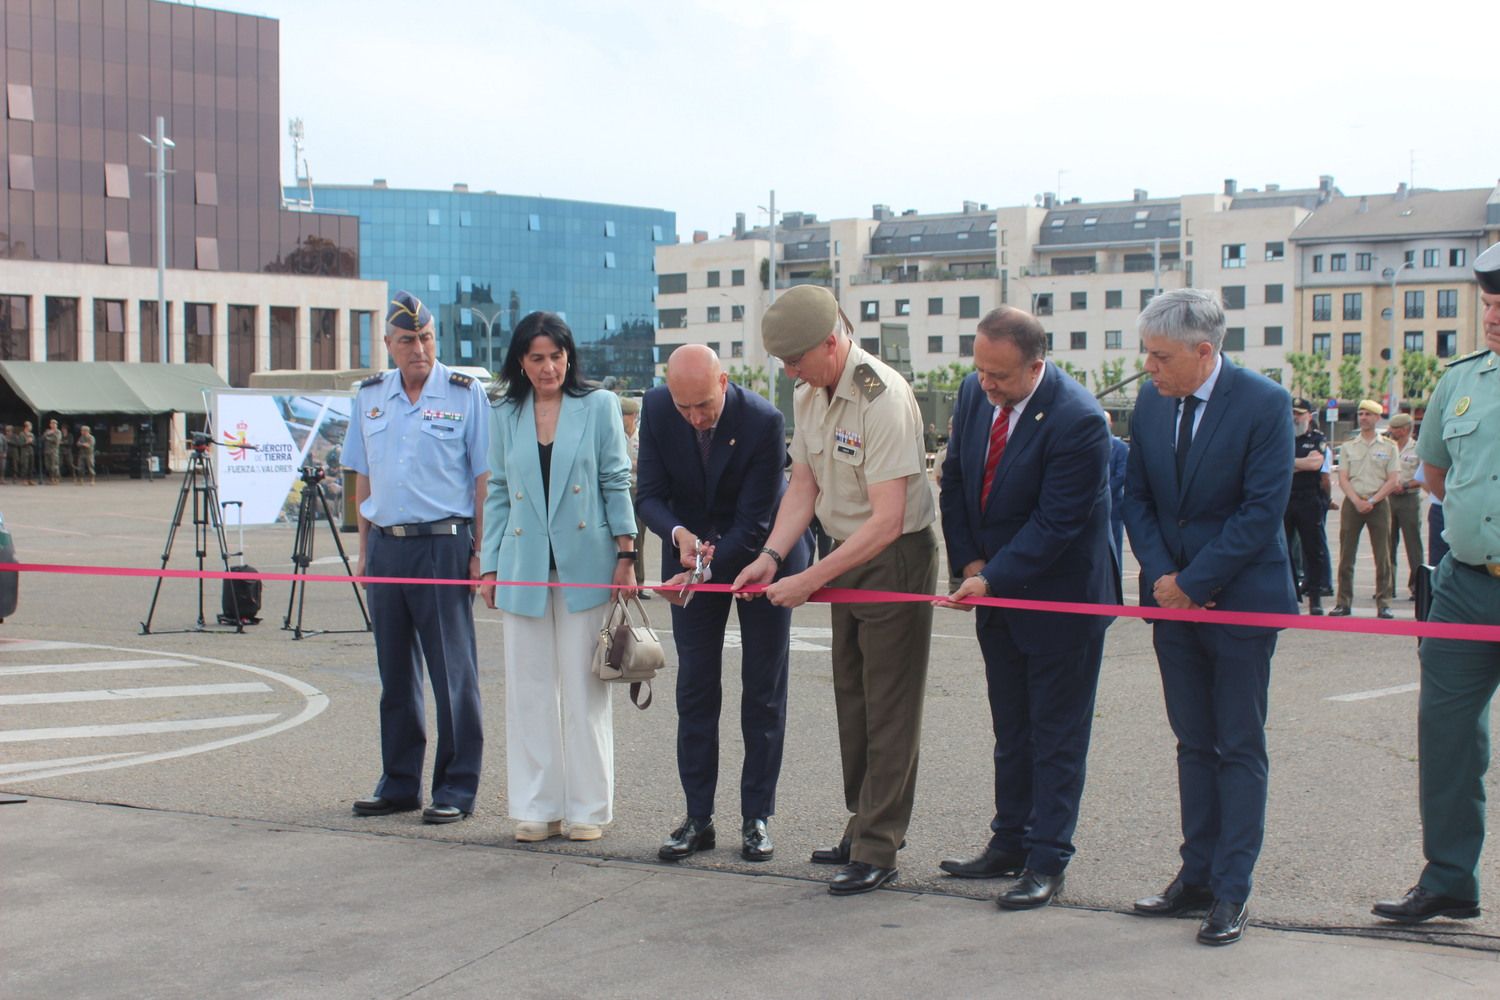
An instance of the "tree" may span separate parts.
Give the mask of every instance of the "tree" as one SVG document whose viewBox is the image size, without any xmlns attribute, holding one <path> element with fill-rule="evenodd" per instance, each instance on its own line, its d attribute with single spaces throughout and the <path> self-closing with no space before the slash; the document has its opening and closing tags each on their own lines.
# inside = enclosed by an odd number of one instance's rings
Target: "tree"
<svg viewBox="0 0 1500 1000">
<path fill-rule="evenodd" d="M 1364 398 L 1364 384 L 1359 355 L 1347 355 L 1342 360 L 1338 368 L 1339 386 L 1339 394 L 1342 399 L 1357 401 Z"/>
<path fill-rule="evenodd" d="M 1437 358 L 1420 351 L 1404 351 L 1401 358 L 1403 397 L 1415 403 L 1419 402 L 1425 404 L 1437 382 L 1440 363 Z"/>
<path fill-rule="evenodd" d="M 758 367 L 737 366 L 729 368 L 728 373 L 730 379 L 745 388 L 755 392 L 765 398 L 769 398 L 769 381 L 766 370 Z"/>
<path fill-rule="evenodd" d="M 1087 370 L 1081 367 L 1075 365 L 1065 360 L 1058 363 L 1058 367 L 1066 374 L 1070 376 L 1083 385 L 1087 386 L 1088 376 Z"/>
<path fill-rule="evenodd" d="M 1294 394 L 1320 402 L 1329 398 L 1332 394 L 1331 379 L 1327 369 L 1328 359 L 1321 354 L 1311 353 L 1288 352 L 1285 359 L 1292 370 L 1291 387 Z"/>
<path fill-rule="evenodd" d="M 1097 395 L 1121 382 L 1124 378 L 1125 362 L 1124 358 L 1102 361 L 1097 372 L 1093 373 L 1095 385 L 1094 390 Z M 1118 391 L 1123 393 L 1123 389 Z"/>
<path fill-rule="evenodd" d="M 761 284 L 763 289 L 769 289 L 770 285 L 770 263 L 769 258 L 762 258 L 760 263 L 759 274 Z"/>
</svg>

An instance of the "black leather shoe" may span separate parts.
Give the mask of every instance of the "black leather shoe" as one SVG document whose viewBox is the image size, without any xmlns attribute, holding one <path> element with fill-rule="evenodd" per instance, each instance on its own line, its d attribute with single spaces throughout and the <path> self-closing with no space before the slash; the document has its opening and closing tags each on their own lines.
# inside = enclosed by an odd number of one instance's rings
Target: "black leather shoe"
<svg viewBox="0 0 1500 1000">
<path fill-rule="evenodd" d="M 849 895 L 867 892 L 874 890 L 895 878 L 898 869 L 878 867 L 864 862 L 849 862 L 834 877 L 829 886 L 829 893 L 835 895 Z"/>
<path fill-rule="evenodd" d="M 744 819 L 742 830 L 742 856 L 746 861 L 759 862 L 771 860 L 774 854 L 774 844 L 769 834 L 766 819 L 762 818 Z"/>
<path fill-rule="evenodd" d="M 1160 894 L 1137 900 L 1134 904 L 1134 911 L 1143 915 L 1160 916 L 1170 916 L 1191 910 L 1209 908 L 1213 902 L 1212 890 L 1207 886 L 1192 885 L 1184 882 L 1180 874 Z"/>
<path fill-rule="evenodd" d="M 699 851 L 713 849 L 716 845 L 716 836 L 712 818 L 698 818 L 689 816 L 664 842 L 658 853 L 659 859 L 666 861 L 678 861 L 686 858 Z"/>
<path fill-rule="evenodd" d="M 1309 607 L 1308 614 L 1314 616 L 1321 616 L 1325 613 L 1320 603 L 1312 603 Z"/>
<path fill-rule="evenodd" d="M 442 803 L 435 802 L 422 811 L 422 819 L 424 823 L 433 824 L 444 824 L 456 822 L 468 817 L 470 813 L 457 807 Z"/>
<path fill-rule="evenodd" d="M 1219 946 L 1232 944 L 1240 939 L 1248 919 L 1248 906 L 1246 902 L 1240 902 L 1216 899 L 1208 915 L 1200 925 L 1197 935 L 1197 940 L 1200 944 Z"/>
<path fill-rule="evenodd" d="M 356 815 L 369 817 L 387 815 L 397 813 L 414 811 L 421 808 L 421 802 L 417 800 L 392 800 L 377 796 L 354 800 L 352 812 Z"/>
<path fill-rule="evenodd" d="M 1338 617 L 1351 615 L 1351 610 L 1348 606 L 1342 605 L 1337 605 L 1329 612 L 1329 616 Z"/>
<path fill-rule="evenodd" d="M 1452 919 L 1472 919 L 1482 914 L 1477 900 L 1464 900 L 1437 894 L 1418 885 L 1413 887 L 1400 900 L 1384 900 L 1376 902 L 1371 911 L 1377 917 L 1406 924 L 1416 924 L 1435 917 L 1444 917 Z"/>
<path fill-rule="evenodd" d="M 1047 905 L 1061 888 L 1064 881 L 1064 873 L 1048 875 L 1026 868 L 1022 874 L 1020 879 L 1015 885 L 998 896 L 996 903 L 999 908 L 1007 910 L 1020 910 L 1037 908 Z"/>
<path fill-rule="evenodd" d="M 983 879 L 1018 875 L 1025 869 L 1026 855 L 1022 852 L 1009 852 L 990 845 L 978 856 L 969 860 L 953 858 L 943 860 L 938 864 L 941 870 L 954 877 L 976 879 Z"/>
<path fill-rule="evenodd" d="M 850 863 L 851 840 L 845 836 L 834 848 L 820 848 L 813 851 L 809 861 L 814 864 L 837 865 L 846 865 Z M 907 845 L 904 839 L 899 847 L 904 850 Z"/>
<path fill-rule="evenodd" d="M 1377 615 L 1378 618 L 1386 620 L 1392 620 L 1395 616 L 1389 607 L 1383 607 L 1378 610 Z"/>
</svg>

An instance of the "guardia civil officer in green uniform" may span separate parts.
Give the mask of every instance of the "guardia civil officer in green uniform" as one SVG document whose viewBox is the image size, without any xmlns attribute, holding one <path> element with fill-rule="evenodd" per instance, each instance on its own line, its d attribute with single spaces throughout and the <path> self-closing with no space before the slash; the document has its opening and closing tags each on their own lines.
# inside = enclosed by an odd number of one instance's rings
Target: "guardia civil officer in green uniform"
<svg viewBox="0 0 1500 1000">
<path fill-rule="evenodd" d="M 765 548 L 735 580 L 735 588 L 768 583 L 764 596 L 780 607 L 797 607 L 823 586 L 933 595 L 937 563 L 933 500 L 927 483 L 922 420 L 909 384 L 900 375 L 853 342 L 851 324 L 828 289 L 809 285 L 792 288 L 767 311 L 761 328 L 765 347 L 796 380 L 790 482 Z M 813 853 L 813 862 L 843 865 L 830 884 L 831 894 L 846 895 L 874 890 L 893 878 L 913 804 L 933 607 L 925 602 L 833 605 L 833 673 L 846 805 L 851 815 L 839 845 Z M 783 560 L 806 531 L 815 513 L 835 545 L 828 555 L 805 570 L 772 582 Z"/>
<path fill-rule="evenodd" d="M 1418 882 L 1402 899 L 1376 902 L 1374 915 L 1403 923 L 1415 923 L 1435 917 L 1468 918 L 1480 916 L 1478 871 L 1485 830 L 1485 773 L 1490 761 L 1490 703 L 1500 681 L 1500 643 L 1426 638 L 1420 645 L 1421 679 L 1418 716 L 1420 809 L 1426 864 Z M 1500 626 L 1500 524 L 1490 518 L 1500 504 L 1500 292 L 1500 244 L 1480 254 L 1474 264 L 1481 290 L 1485 348 L 1452 362 L 1429 401 L 1418 446 L 1428 488 L 1443 501 L 1448 552 L 1434 572 L 1430 621 Z"/>
<path fill-rule="evenodd" d="M 359 383 L 341 461 L 358 475 L 355 487 L 360 541 L 359 576 L 479 580 L 478 550 L 488 468 L 488 402 L 477 380 L 449 370 L 436 359 L 433 314 L 417 299 L 405 291 L 397 293 L 387 313 L 385 343 L 395 367 Z M 430 804 L 422 813 L 425 823 L 450 823 L 472 813 L 479 778 L 483 743 L 472 590 L 457 584 L 371 584 L 367 589 L 382 688 L 380 711 L 383 772 L 372 797 L 354 802 L 355 814 L 373 816 L 420 809 L 425 742 L 422 666 L 424 659 L 436 701 L 437 739 Z"/>
</svg>

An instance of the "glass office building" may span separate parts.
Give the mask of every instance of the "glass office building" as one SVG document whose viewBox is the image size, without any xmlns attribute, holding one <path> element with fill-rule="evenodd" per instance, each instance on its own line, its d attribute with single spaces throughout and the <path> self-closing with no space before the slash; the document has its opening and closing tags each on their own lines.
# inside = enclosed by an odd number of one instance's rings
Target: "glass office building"
<svg viewBox="0 0 1500 1000">
<path fill-rule="evenodd" d="M 631 387 L 649 386 L 653 380 L 656 319 L 654 254 L 658 244 L 676 242 L 674 212 L 640 207 L 470 191 L 462 184 L 449 191 L 393 189 L 378 181 L 372 186 L 314 185 L 313 198 L 319 212 L 341 212 L 358 216 L 361 277 L 386 281 L 392 292 L 405 288 L 423 299 L 437 318 L 441 360 L 448 364 L 479 365 L 499 369 L 516 322 L 532 311 L 543 310 L 561 313 L 573 330 L 585 376 L 596 380 L 610 374 Z M 306 197 L 306 190 L 286 189 L 289 197 Z"/>
</svg>

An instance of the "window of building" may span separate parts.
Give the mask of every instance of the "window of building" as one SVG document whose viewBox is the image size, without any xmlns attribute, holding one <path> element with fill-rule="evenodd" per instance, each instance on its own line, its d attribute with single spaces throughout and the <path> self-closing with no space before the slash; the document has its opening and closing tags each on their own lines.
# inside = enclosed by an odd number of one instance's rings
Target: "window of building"
<svg viewBox="0 0 1500 1000">
<path fill-rule="evenodd" d="M 1362 293 L 1343 293 L 1343 320 L 1362 320 Z"/>
<path fill-rule="evenodd" d="M 460 290 L 461 294 L 468 295 L 473 293 L 473 280 L 471 275 L 461 275 L 459 281 Z"/>
<path fill-rule="evenodd" d="M 1453 318 L 1457 316 L 1458 296 L 1457 290 L 1446 289 L 1437 291 L 1437 317 L 1442 318 Z"/>
<path fill-rule="evenodd" d="M 664 242 L 663 229 L 661 225 L 652 225 L 652 238 L 653 242 Z"/>
<path fill-rule="evenodd" d="M 1050 354 L 1054 351 L 1054 334 L 1050 332 L 1045 332 L 1046 352 Z"/>
<path fill-rule="evenodd" d="M 1105 337 L 1105 349 L 1121 349 L 1122 345 L 1122 331 L 1118 330 L 1106 330 L 1104 335 Z"/>
<path fill-rule="evenodd" d="M 273 370 L 297 368 L 296 335 L 296 321 L 297 309 L 293 307 L 281 307 L 271 306 L 270 311 L 270 365 Z"/>
<path fill-rule="evenodd" d="M 470 308 L 465 306 L 459 308 L 459 325 L 463 327 L 468 327 L 474 325 L 474 311 Z"/>
<path fill-rule="evenodd" d="M 1406 250 L 1403 255 L 1403 259 L 1405 264 L 1414 266 L 1416 262 L 1416 250 Z"/>
<path fill-rule="evenodd" d="M 687 289 L 687 278 L 686 273 L 658 274 L 658 291 L 662 294 L 670 294 L 685 293 Z"/>
<path fill-rule="evenodd" d="M 1330 270 L 1334 272 L 1340 272 L 1347 271 L 1347 253 L 1336 253 L 1330 255 Z"/>
<path fill-rule="evenodd" d="M 1264 291 L 1264 304 L 1281 304 L 1284 300 L 1284 289 L 1282 284 L 1266 284 Z"/>
<path fill-rule="evenodd" d="M 909 316 L 911 313 L 909 299 L 896 299 L 894 307 L 894 314 L 897 316 Z"/>
<path fill-rule="evenodd" d="M 1313 294 L 1312 301 L 1312 321 L 1331 321 L 1331 294 L 1325 293 Z"/>
<path fill-rule="evenodd" d="M 865 352 L 879 357 L 880 351 L 880 337 L 862 337 L 860 340 L 860 346 Z"/>
<path fill-rule="evenodd" d="M 720 277 L 720 272 L 717 270 L 711 270 L 706 272 L 706 287 L 711 288 L 715 288 L 720 287 L 721 282 Z"/>
<path fill-rule="evenodd" d="M 732 341 L 730 345 L 732 358 L 743 358 L 744 354 L 744 341 Z"/>
<path fill-rule="evenodd" d="M 109 198 L 129 199 L 130 195 L 130 183 L 128 166 L 123 163 L 106 162 L 105 166 L 105 196 Z"/>
<path fill-rule="evenodd" d="M 472 227 L 472 211 L 466 210 L 462 210 L 459 214 L 459 223 L 460 227 Z"/>
<path fill-rule="evenodd" d="M 1143 309 L 1150 303 L 1155 294 L 1155 289 L 1144 288 L 1140 290 L 1139 297 L 1140 308 Z"/>
<path fill-rule="evenodd" d="M 927 339 L 927 349 L 929 354 L 941 354 L 944 350 L 944 338 L 940 335 L 929 335 Z"/>
<path fill-rule="evenodd" d="M 658 313 L 658 326 L 662 329 L 684 329 L 687 325 L 687 309 L 660 309 Z"/>
<path fill-rule="evenodd" d="M 442 286 L 440 274 L 429 274 L 428 279 L 428 291 L 440 291 Z"/>
<path fill-rule="evenodd" d="M 195 303 L 189 302 L 184 304 L 185 360 L 189 363 L 215 364 L 215 348 L 213 332 L 214 305 L 206 303 Z"/>
<path fill-rule="evenodd" d="M 606 251 L 603 255 L 603 266 L 607 269 L 612 269 L 616 268 L 616 254 L 612 251 Z"/>
<path fill-rule="evenodd" d="M 195 195 L 197 205 L 215 206 L 219 204 L 216 173 L 209 171 L 195 171 Z"/>
<path fill-rule="evenodd" d="M 731 286 L 736 287 L 740 287 L 745 285 L 745 269 L 733 269 L 731 272 Z"/>
<path fill-rule="evenodd" d="M 351 327 L 349 341 L 350 353 L 349 368 L 369 367 L 371 346 L 375 320 L 375 313 L 363 310 L 355 310 L 350 313 Z M 234 328 L 231 315 L 231 332 Z M 253 323 L 253 314 L 250 321 Z"/>
<path fill-rule="evenodd" d="M 1070 349 L 1075 350 L 1087 350 L 1087 331 L 1072 331 L 1070 334 Z"/>
<path fill-rule="evenodd" d="M 1404 317 L 1410 319 L 1419 319 L 1424 317 L 1425 305 L 1425 292 L 1420 290 L 1409 290 L 1404 293 Z"/>
<path fill-rule="evenodd" d="M 438 226 L 441 222 L 441 210 L 436 208 L 431 208 L 427 210 L 427 224 L 430 226 Z"/>
<path fill-rule="evenodd" d="M 1105 294 L 1105 309 L 1118 309 L 1122 308 L 1123 291 L 1119 290 L 1107 290 Z"/>
<path fill-rule="evenodd" d="M 161 358 L 161 332 L 158 326 L 158 303 L 154 300 L 143 300 L 138 304 L 140 348 L 139 353 L 141 362 L 159 362 Z M 166 315 L 166 333 L 169 346 L 173 333 L 171 302 L 167 302 Z"/>
<path fill-rule="evenodd" d="M 719 306 L 708 306 L 706 312 L 706 322 L 711 323 L 719 323 L 721 316 L 721 310 Z"/>
<path fill-rule="evenodd" d="M 959 337 L 959 356 L 971 358 L 974 356 L 974 342 L 975 336 L 971 334 L 961 334 Z"/>
<path fill-rule="evenodd" d="M 1243 352 L 1245 348 L 1245 327 L 1227 327 L 1222 348 L 1225 351 Z"/>
<path fill-rule="evenodd" d="M 229 305 L 227 309 L 228 333 L 227 341 L 229 382 L 231 386 L 242 388 L 248 386 L 249 375 L 255 370 L 254 329 L 255 323 L 255 306 Z M 356 364 L 350 367 L 360 367 Z"/>
<path fill-rule="evenodd" d="M 940 297 L 928 297 L 927 314 L 931 316 L 943 314 L 943 306 L 944 300 Z"/>
<path fill-rule="evenodd" d="M 1315 273 L 1321 273 L 1324 269 L 1324 257 L 1320 254 L 1312 256 L 1312 271 Z"/>
<path fill-rule="evenodd" d="M 130 265 L 131 259 L 129 233 L 123 230 L 106 230 L 106 263 L 113 265 Z"/>
<path fill-rule="evenodd" d="M 617 318 L 616 314 L 610 313 L 606 313 L 603 322 L 603 330 L 610 332 L 617 330 Z"/>
<path fill-rule="evenodd" d="M 615 223 L 607 219 L 604 223 L 604 236 L 607 238 L 612 238 L 616 237 L 616 230 Z"/>
<path fill-rule="evenodd" d="M 1437 334 L 1437 356 L 1441 358 L 1451 357 L 1457 354 L 1458 347 L 1456 330 L 1439 330 Z"/>
<path fill-rule="evenodd" d="M 10 83 L 7 86 L 7 99 L 8 115 L 10 119 L 21 121 L 34 121 L 34 104 L 32 87 L 26 84 Z"/>
<path fill-rule="evenodd" d="M 980 314 L 980 301 L 978 296 L 961 296 L 959 299 L 959 318 L 978 318 Z M 1050 311 L 1050 299 L 1049 301 L 1049 313 Z"/>
<path fill-rule="evenodd" d="M 1063 217 L 1059 217 L 1051 220 L 1049 223 L 1050 228 L 1061 228 L 1065 223 L 1066 219 Z"/>
<path fill-rule="evenodd" d="M 1441 250 L 1436 248 L 1423 249 L 1423 268 L 1429 268 L 1441 266 Z"/>
<path fill-rule="evenodd" d="M 1327 333 L 1314 333 L 1312 336 L 1312 353 L 1322 356 L 1326 359 L 1331 356 L 1331 334 Z"/>
<path fill-rule="evenodd" d="M 1371 252 L 1361 252 L 1356 254 L 1356 264 L 1355 269 L 1358 271 L 1368 271 L 1372 270 L 1373 261 Z"/>
<path fill-rule="evenodd" d="M 1285 253 L 1283 241 L 1268 242 L 1265 245 L 1265 260 L 1269 262 L 1280 261 L 1284 259 Z"/>
<path fill-rule="evenodd" d="M 315 370 L 332 370 L 338 368 L 336 349 L 337 310 L 313 308 L 309 310 L 310 332 L 310 369 Z"/>
<path fill-rule="evenodd" d="M 47 361 L 77 361 L 79 356 L 79 302 L 77 298 L 48 296 L 45 300 L 45 348 Z"/>
<path fill-rule="evenodd" d="M 1098 216 L 1088 216 L 1083 221 L 1083 225 L 1086 227 L 1092 227 L 1097 225 L 1098 221 Z"/>
<path fill-rule="evenodd" d="M 874 321 L 879 319 L 879 305 L 878 301 L 872 300 L 865 300 L 861 302 L 860 316 L 863 321 Z"/>
<path fill-rule="evenodd" d="M 541 220 L 539 214 L 532 213 L 528 215 L 528 231 L 541 231 L 542 227 Z M 653 227 L 655 228 L 659 230 L 659 227 Z"/>
<path fill-rule="evenodd" d="M 1070 293 L 1070 309 L 1075 310 L 1083 310 L 1087 309 L 1087 293 L 1083 291 L 1075 291 Z"/>
<path fill-rule="evenodd" d="M 716 355 L 720 355 L 721 351 L 721 343 L 717 341 L 711 341 L 704 344 Z"/>
<path fill-rule="evenodd" d="M 1462 267 L 1466 265 L 1467 254 L 1465 248 L 1453 248 L 1449 250 L 1449 267 Z"/>
<path fill-rule="evenodd" d="M 196 268 L 202 270 L 215 271 L 219 270 L 219 250 L 217 237 L 209 236 L 197 236 L 195 240 L 195 254 Z"/>
<path fill-rule="evenodd" d="M 1223 286 L 1221 290 L 1223 305 L 1226 310 L 1243 310 L 1245 306 L 1245 286 Z"/>
<path fill-rule="evenodd" d="M 31 155 L 11 153 L 8 158 L 9 162 L 9 186 L 11 190 L 35 191 L 34 161 Z"/>
<path fill-rule="evenodd" d="M 1279 326 L 1268 326 L 1264 328 L 1264 345 L 1269 347 L 1282 345 L 1284 336 L 1283 327 Z"/>
<path fill-rule="evenodd" d="M 1342 337 L 1342 355 L 1347 356 L 1358 356 L 1362 354 L 1362 334 L 1357 332 L 1345 332 Z"/>
<path fill-rule="evenodd" d="M 94 299 L 94 361 L 125 361 L 125 302 L 121 300 Z"/>
<path fill-rule="evenodd" d="M 1221 255 L 1221 266 L 1226 269 L 1241 268 L 1245 267 L 1246 263 L 1245 244 L 1227 244 L 1222 246 Z"/>
<path fill-rule="evenodd" d="M 1404 333 L 1403 350 L 1409 352 L 1423 352 L 1424 348 L 1424 333 L 1421 331 L 1408 331 Z"/>
<path fill-rule="evenodd" d="M 745 313 L 745 307 L 742 305 L 731 305 L 731 319 L 734 321 L 743 321 Z"/>
</svg>

